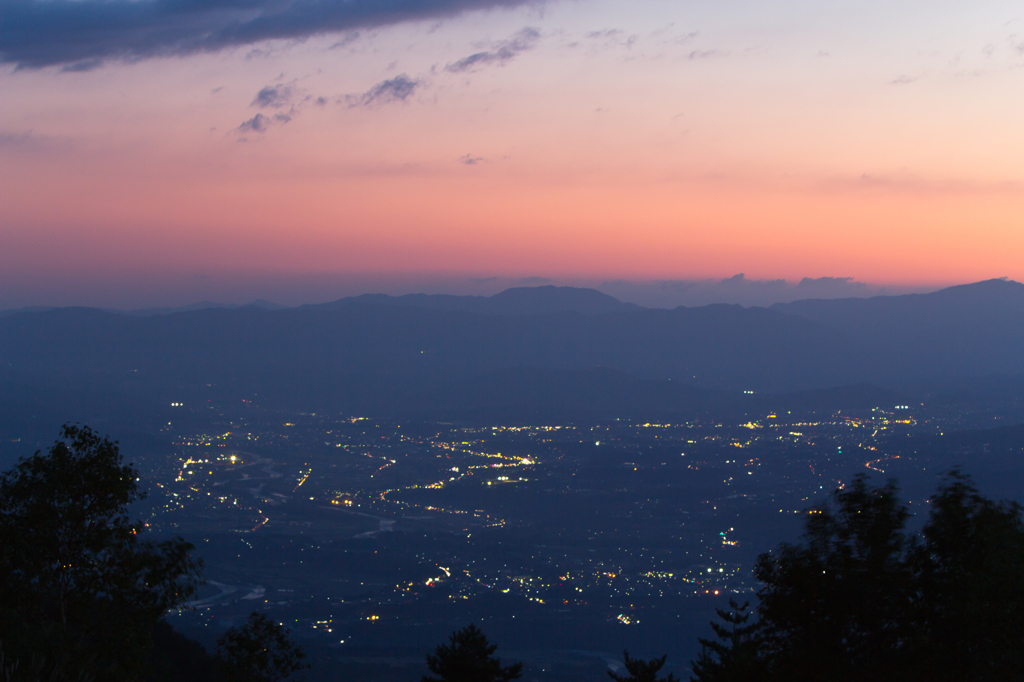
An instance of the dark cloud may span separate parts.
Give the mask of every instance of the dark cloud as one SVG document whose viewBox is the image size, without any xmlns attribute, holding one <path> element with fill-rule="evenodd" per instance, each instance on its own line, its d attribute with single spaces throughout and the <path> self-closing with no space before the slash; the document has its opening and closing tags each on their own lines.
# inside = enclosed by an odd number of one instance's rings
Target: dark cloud
<svg viewBox="0 0 1024 682">
<path fill-rule="evenodd" d="M 521 285 L 541 285 L 550 284 L 554 281 L 551 278 L 535 276 L 528 277 L 525 277 L 514 280 L 515 283 Z"/>
<path fill-rule="evenodd" d="M 851 277 L 825 277 L 813 278 L 805 277 L 794 287 L 795 295 L 799 298 L 820 298 L 859 297 L 876 295 L 882 291 L 880 288 L 871 286 L 865 283 L 856 281 Z"/>
<path fill-rule="evenodd" d="M 0 152 L 7 150 L 12 151 L 37 151 L 49 149 L 57 149 L 70 146 L 69 140 L 37 134 L 30 130 L 21 132 L 0 131 Z"/>
<path fill-rule="evenodd" d="M 65 65 L 62 70 L 66 72 L 85 72 L 90 71 L 102 65 L 103 60 L 99 58 L 95 58 L 91 59 L 85 59 Z M 25 65 L 19 64 L 19 68 Z"/>
<path fill-rule="evenodd" d="M 0 132 L 0 148 L 22 148 L 34 145 L 35 140 L 30 132 L 18 133 Z"/>
<path fill-rule="evenodd" d="M 766 280 L 753 280 L 747 279 L 744 273 L 740 273 L 729 278 L 726 278 L 714 285 L 722 289 L 729 290 L 740 291 L 752 287 L 756 287 L 764 290 L 773 289 L 780 290 L 786 287 L 786 280 L 782 279 Z"/>
<path fill-rule="evenodd" d="M 292 120 L 291 116 L 283 113 L 277 113 L 272 116 L 257 113 L 253 118 L 243 122 L 237 130 L 242 133 L 254 132 L 257 133 L 264 133 L 271 125 L 288 123 Z"/>
<path fill-rule="evenodd" d="M 829 286 L 843 286 L 851 284 L 856 284 L 860 285 L 860 283 L 856 283 L 852 277 L 831 277 L 827 276 L 825 277 L 813 278 L 805 277 L 796 285 L 799 287 L 804 287 L 824 285 Z"/>
<path fill-rule="evenodd" d="M 266 86 L 259 91 L 250 105 L 262 108 L 272 107 L 277 108 L 285 106 L 291 103 L 295 90 L 293 85 L 283 85 Z"/>
<path fill-rule="evenodd" d="M 457 61 L 446 65 L 445 70 L 456 73 L 466 71 L 475 67 L 494 63 L 503 64 L 516 57 L 519 53 L 530 49 L 535 46 L 540 37 L 539 31 L 531 26 L 522 29 L 508 39 L 495 44 L 492 50 L 475 53 Z"/>
<path fill-rule="evenodd" d="M 271 121 L 270 117 L 257 113 L 253 118 L 246 121 L 241 124 L 238 129 L 241 132 L 255 132 L 260 133 L 265 132 Z"/>
<path fill-rule="evenodd" d="M 354 42 L 360 37 L 360 33 L 357 31 L 352 31 L 340 40 L 330 46 L 330 49 L 337 49 L 345 47 Z"/>
<path fill-rule="evenodd" d="M 477 157 L 467 153 L 459 158 L 459 162 L 465 165 L 475 165 L 484 159 L 481 157 Z"/>
<path fill-rule="evenodd" d="M 210 52 L 272 39 L 303 39 L 316 35 L 383 26 L 411 20 L 440 19 L 475 10 L 518 6 L 543 0 L 0 0 L 0 62 L 16 64 L 20 69 L 59 65 L 70 71 L 90 70 L 109 60 L 137 61 L 142 59 Z"/>
<path fill-rule="evenodd" d="M 389 103 L 395 101 L 406 101 L 421 84 L 421 81 L 412 79 L 403 73 L 393 78 L 380 82 L 358 97 L 349 98 L 350 106 L 359 105 L 369 106 Z"/>
</svg>

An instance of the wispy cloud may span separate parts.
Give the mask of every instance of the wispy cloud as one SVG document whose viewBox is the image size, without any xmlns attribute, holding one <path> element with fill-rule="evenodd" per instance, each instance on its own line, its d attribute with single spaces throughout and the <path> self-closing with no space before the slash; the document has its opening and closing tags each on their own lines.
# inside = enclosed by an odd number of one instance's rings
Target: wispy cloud
<svg viewBox="0 0 1024 682">
<path fill-rule="evenodd" d="M 509 38 L 495 44 L 488 50 L 475 53 L 445 66 L 445 70 L 450 72 L 457 73 L 473 69 L 474 67 L 497 63 L 501 65 L 513 59 L 520 53 L 534 47 L 540 38 L 540 33 L 537 29 L 530 27 L 525 27 Z"/>
<path fill-rule="evenodd" d="M 0 149 L 5 148 L 22 148 L 30 146 L 34 146 L 34 139 L 30 132 L 17 133 L 5 132 L 0 132 Z"/>
<path fill-rule="evenodd" d="M 475 10 L 518 6 L 544 0 L 279 0 L 0 0 L 0 62 L 16 64 L 20 69 L 59 65 L 72 72 L 93 69 L 110 60 L 132 61 L 213 51 L 275 39 L 302 39 L 312 36 L 389 25 L 412 20 L 439 20 Z"/>
<path fill-rule="evenodd" d="M 292 120 L 291 116 L 283 113 L 277 113 L 272 116 L 268 116 L 258 112 L 253 118 L 245 121 L 239 126 L 237 130 L 242 133 L 264 133 L 271 126 L 277 124 L 285 124 Z"/>
<path fill-rule="evenodd" d="M 37 134 L 31 130 L 21 132 L 0 131 L 0 152 L 7 150 L 13 151 L 18 150 L 28 150 L 35 151 L 66 146 L 70 144 L 68 140 Z"/>
<path fill-rule="evenodd" d="M 260 133 L 265 132 L 270 122 L 271 118 L 258 112 L 253 118 L 242 123 L 238 128 L 239 131 L 244 133 L 251 132 L 255 132 Z"/>
<path fill-rule="evenodd" d="M 295 86 L 290 84 L 280 84 L 263 87 L 256 95 L 250 106 L 265 108 L 280 108 L 291 104 L 296 92 Z"/>
<path fill-rule="evenodd" d="M 353 94 L 330 98 L 308 93 L 298 86 L 296 81 L 265 86 L 256 93 L 249 106 L 263 109 L 277 109 L 277 113 L 259 113 L 242 123 L 235 130 L 243 134 L 252 133 L 264 133 L 273 125 L 289 123 L 309 106 L 322 107 L 332 102 L 346 104 L 350 107 L 362 106 L 373 107 L 397 101 L 405 101 L 422 85 L 422 81 L 414 79 L 403 73 L 395 77 L 378 83 L 362 94 Z"/>
<path fill-rule="evenodd" d="M 484 160 L 482 157 L 478 157 L 467 153 L 459 158 L 459 162 L 465 165 L 476 165 L 480 162 Z"/>
<path fill-rule="evenodd" d="M 350 96 L 346 98 L 350 106 L 371 106 L 385 104 L 396 101 L 406 101 L 422 84 L 421 80 L 411 78 L 404 73 L 393 78 L 378 83 L 360 96 Z"/>
<path fill-rule="evenodd" d="M 285 124 L 293 120 L 294 116 L 298 115 L 303 107 L 310 102 L 316 103 L 323 99 L 314 100 L 313 96 L 303 93 L 293 80 L 293 82 L 265 86 L 259 90 L 249 106 L 264 109 L 278 109 L 277 113 L 269 114 L 259 113 L 240 124 L 236 131 L 243 134 L 252 133 L 265 133 L 272 125 Z"/>
</svg>

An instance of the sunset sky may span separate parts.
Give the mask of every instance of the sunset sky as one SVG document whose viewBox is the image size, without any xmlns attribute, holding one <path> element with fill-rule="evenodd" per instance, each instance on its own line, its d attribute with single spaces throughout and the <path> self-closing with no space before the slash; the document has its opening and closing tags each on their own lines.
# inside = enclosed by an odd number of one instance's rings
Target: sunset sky
<svg viewBox="0 0 1024 682">
<path fill-rule="evenodd" d="M 365 291 L 487 291 L 513 282 L 716 281 L 742 273 L 748 281 L 842 277 L 851 291 L 910 290 L 1005 276 L 1024 281 L 1024 7 L 1019 2 L 604 0 L 0 0 L 0 307 L 77 304 L 128 307 L 265 299 L 287 304 L 322 301 Z"/>
</svg>

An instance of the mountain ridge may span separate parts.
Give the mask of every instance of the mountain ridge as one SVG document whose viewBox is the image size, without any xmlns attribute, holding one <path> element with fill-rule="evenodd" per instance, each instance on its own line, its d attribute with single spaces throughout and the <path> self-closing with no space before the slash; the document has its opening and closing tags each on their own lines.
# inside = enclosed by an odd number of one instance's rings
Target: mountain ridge
<svg viewBox="0 0 1024 682">
<path fill-rule="evenodd" d="M 609 312 L 621 312 L 643 310 L 647 309 L 635 304 L 623 302 L 595 289 L 564 286 L 545 285 L 534 287 L 514 287 L 490 296 L 466 296 L 443 294 L 408 294 L 397 296 L 382 294 L 368 294 L 340 299 L 332 302 L 307 306 L 317 308 L 333 308 L 362 305 L 382 305 L 498 315 L 520 315 L 562 313 L 599 314 Z"/>
<path fill-rule="evenodd" d="M 1002 278 L 944 288 L 932 293 L 833 299 L 807 299 L 786 303 L 777 303 L 769 307 L 779 312 L 796 315 L 824 323 L 839 329 L 850 329 L 867 323 L 904 326 L 910 324 L 931 326 L 942 323 L 952 315 L 958 315 L 965 319 L 977 319 L 993 315 L 1024 314 L 1024 284 Z"/>
<path fill-rule="evenodd" d="M 306 403 L 386 406 L 392 400 L 397 411 L 432 401 L 469 405 L 462 394 L 496 405 L 507 387 L 512 402 L 530 399 L 539 407 L 562 400 L 584 406 L 591 399 L 585 386 L 622 385 L 621 391 L 644 404 L 642 381 L 670 381 L 702 391 L 782 393 L 864 384 L 887 388 L 955 377 L 1024 374 L 1024 313 L 1017 313 L 1024 285 L 998 280 L 927 294 L 869 300 L 847 318 L 842 312 L 849 300 L 822 301 L 765 308 L 723 304 L 653 310 L 625 304 L 595 290 L 549 287 L 511 289 L 493 297 L 366 296 L 295 308 L 268 309 L 264 307 L 208 308 L 163 315 L 125 315 L 87 308 L 68 308 L 10 314 L 0 318 L 0 365 L 28 380 L 32 376 L 76 384 L 139 385 L 159 395 L 192 394 L 206 385 L 239 395 L 272 391 Z M 604 368 L 632 378 L 601 381 L 585 373 Z M 681 405 L 691 398 L 674 388 L 663 396 Z M 629 405 L 609 399 L 599 404 L 625 410 Z M 525 379 L 530 371 L 545 372 L 544 378 Z M 709 393 L 689 402 L 714 401 Z M 653 395 L 667 389 L 649 384 Z"/>
</svg>

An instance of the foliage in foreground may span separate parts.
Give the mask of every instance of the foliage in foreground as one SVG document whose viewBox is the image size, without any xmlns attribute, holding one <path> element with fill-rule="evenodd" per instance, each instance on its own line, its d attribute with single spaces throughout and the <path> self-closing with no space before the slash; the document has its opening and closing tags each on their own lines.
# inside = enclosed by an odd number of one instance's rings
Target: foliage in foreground
<svg viewBox="0 0 1024 682">
<path fill-rule="evenodd" d="M 928 521 L 920 533 L 906 532 L 909 510 L 899 499 L 895 482 L 873 488 L 864 476 L 832 494 L 832 503 L 808 510 L 803 544 L 787 544 L 760 556 L 754 574 L 761 583 L 756 622 L 744 603 L 719 612 L 724 624 L 712 624 L 717 640 L 700 640 L 705 649 L 693 664 L 694 681 L 841 682 L 860 680 L 980 681 L 1018 679 L 1024 657 L 1024 527 L 1020 505 L 984 499 L 965 475 L 953 470 L 933 497 Z M 193 556 L 194 547 L 180 537 L 157 544 L 140 539 L 145 525 L 129 520 L 128 506 L 144 498 L 133 466 L 123 464 L 116 444 L 84 427 L 66 425 L 47 454 L 37 452 L 0 477 L 0 681 L 121 682 L 152 676 L 151 637 L 167 610 L 183 606 L 199 586 L 201 562 Z M 229 630 L 220 640 L 222 672 L 229 679 L 278 682 L 309 666 L 284 629 L 262 614 L 253 614 L 243 626 Z M 423 682 L 508 682 L 521 676 L 522 664 L 502 666 L 483 633 L 473 625 L 456 632 L 426 660 L 433 677 L 423 676 Z M 666 659 L 634 660 L 625 653 L 627 676 L 610 675 L 617 682 L 675 682 L 674 677 L 656 678 Z"/>
<path fill-rule="evenodd" d="M 146 662 L 152 629 L 167 610 L 181 606 L 197 591 L 201 563 L 193 555 L 194 546 L 179 537 L 155 544 L 141 539 L 145 524 L 128 519 L 128 506 L 146 496 L 139 488 L 137 471 L 122 462 L 117 444 L 83 426 L 65 425 L 57 442 L 44 454 L 37 452 L 0 476 L 0 599 L 0 639 L 15 678 L 31 667 L 36 678 L 75 679 L 84 676 L 102 680 L 129 680 L 139 677 Z"/>
<path fill-rule="evenodd" d="M 609 671 L 608 676 L 616 682 L 679 682 L 673 673 L 661 678 L 657 677 L 658 673 L 665 664 L 668 655 L 646 661 L 646 660 L 633 658 L 629 655 L 628 650 L 624 650 L 624 666 L 629 675 L 625 676 Z"/>
<path fill-rule="evenodd" d="M 290 640 L 288 630 L 264 614 L 253 612 L 241 627 L 230 629 L 218 639 L 221 663 L 225 679 L 229 682 L 279 682 L 302 670 L 311 667 L 303 661 L 306 653 Z"/>
<path fill-rule="evenodd" d="M 517 679 L 521 676 L 522 662 L 502 667 L 500 660 L 493 655 L 498 646 L 490 644 L 483 633 L 475 625 L 471 624 L 451 634 L 447 645 L 439 645 L 433 654 L 426 657 L 428 669 L 437 677 L 423 676 L 422 682 L 507 682 Z"/>
<path fill-rule="evenodd" d="M 786 544 L 760 556 L 754 574 L 761 583 L 757 623 L 746 624 L 750 614 L 733 602 L 732 611 L 719 613 L 727 625 L 712 625 L 719 641 L 701 640 L 705 650 L 693 664 L 695 681 L 757 680 L 820 681 L 888 680 L 973 681 L 1016 679 L 1024 665 L 1024 580 L 1024 528 L 1018 503 L 990 501 L 979 494 L 968 477 L 955 470 L 948 475 L 932 499 L 929 520 L 919 535 L 905 532 L 909 511 L 899 499 L 895 482 L 873 488 L 863 476 L 832 494 L 832 503 L 808 510 L 803 545 Z"/>
<path fill-rule="evenodd" d="M 193 556 L 194 546 L 179 537 L 155 544 L 140 539 L 146 525 L 129 519 L 129 506 L 146 497 L 139 487 L 139 473 L 122 459 L 117 444 L 84 426 L 64 425 L 60 439 L 46 452 L 23 458 L 0 479 L 0 682 L 125 682 L 143 679 L 153 682 L 244 680 L 248 682 L 279 682 L 310 666 L 302 662 L 305 653 L 288 638 L 288 631 L 262 614 L 253 613 L 241 627 L 229 629 L 219 640 L 220 656 L 212 658 L 201 645 L 175 632 L 162 618 L 168 610 L 183 607 L 200 586 L 201 561 Z"/>
<path fill-rule="evenodd" d="M 714 680 L 718 682 L 738 682 L 758 679 L 762 672 L 762 662 L 760 654 L 764 644 L 759 636 L 762 626 L 760 622 L 748 623 L 753 613 L 748 611 L 749 601 L 741 605 L 731 598 L 729 604 L 731 611 L 715 610 L 725 625 L 712 622 L 711 626 L 719 641 L 704 639 L 699 639 L 702 651 L 697 660 L 691 663 L 696 680 Z"/>
</svg>

